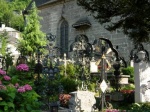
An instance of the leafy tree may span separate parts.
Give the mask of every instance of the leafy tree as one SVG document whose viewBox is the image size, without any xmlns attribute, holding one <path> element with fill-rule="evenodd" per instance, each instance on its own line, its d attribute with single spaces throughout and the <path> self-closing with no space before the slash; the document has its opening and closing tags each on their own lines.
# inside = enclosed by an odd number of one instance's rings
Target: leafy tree
<svg viewBox="0 0 150 112">
<path fill-rule="evenodd" d="M 10 19 L 10 23 L 11 27 L 12 27 L 20 31 L 23 31 L 24 27 L 24 21 L 22 13 L 23 10 L 27 7 L 31 0 L 12 0 L 10 4 L 10 5 L 12 8 L 14 16 Z"/>
<path fill-rule="evenodd" d="M 6 24 L 7 25 L 9 25 L 9 21 L 13 14 L 12 9 L 8 6 L 11 4 L 7 4 L 9 3 L 5 1 L 7 0 L 0 0 L 0 7 L 1 5 L 0 10 L 1 10 L 0 13 L 0 22 L 2 22 Z"/>
<path fill-rule="evenodd" d="M 1 5 L 0 10 L 1 10 L 0 15 L 0 21 L 1 25 L 3 23 L 7 26 L 9 26 L 15 28 L 16 30 L 23 31 L 24 26 L 24 22 L 22 14 L 22 12 L 27 6 L 31 0 L 10 0 L 12 1 L 4 0 L 0 0 L 0 7 Z"/>
<path fill-rule="evenodd" d="M 38 15 L 38 11 L 36 6 L 34 1 L 31 8 L 30 12 L 29 10 L 29 14 L 30 15 L 26 16 L 27 21 L 27 25 L 26 25 L 24 30 L 22 34 L 22 38 L 19 40 L 18 49 L 23 55 L 34 56 L 34 55 L 38 50 L 41 46 L 45 46 L 46 44 L 46 40 L 45 35 L 40 29 L 41 25 L 40 27 L 40 21 L 39 23 L 40 17 Z"/>
<path fill-rule="evenodd" d="M 15 11 L 19 11 L 17 12 L 24 10 L 28 5 L 31 1 L 32 0 L 12 0 L 11 3 L 11 5 Z"/>
<path fill-rule="evenodd" d="M 77 0 L 77 3 L 88 11 L 92 13 L 95 18 L 102 24 L 106 23 L 105 26 L 106 24 L 105 28 L 110 31 L 111 31 L 115 30 L 119 28 L 123 30 L 124 33 L 128 35 L 130 39 L 134 41 L 135 43 L 146 42 L 150 42 L 150 12 L 149 14 L 150 6 L 150 0 Z M 118 19 L 116 20 L 114 22 L 114 19 Z"/>
<path fill-rule="evenodd" d="M 22 16 L 23 15 L 16 15 L 11 18 L 11 22 L 10 23 L 12 24 L 9 26 L 21 32 L 23 31 L 24 27 L 24 20 Z"/>
</svg>

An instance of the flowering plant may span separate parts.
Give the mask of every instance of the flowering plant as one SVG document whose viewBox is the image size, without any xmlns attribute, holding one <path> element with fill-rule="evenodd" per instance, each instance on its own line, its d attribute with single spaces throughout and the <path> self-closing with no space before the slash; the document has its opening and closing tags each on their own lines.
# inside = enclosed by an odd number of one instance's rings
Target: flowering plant
<svg viewBox="0 0 150 112">
<path fill-rule="evenodd" d="M 21 86 L 17 89 L 18 92 L 23 93 L 27 91 L 33 90 L 32 89 L 32 88 L 29 84 L 25 84 L 27 85 Z M 17 86 L 16 85 L 16 87 L 17 87 Z"/>
<path fill-rule="evenodd" d="M 7 84 L 9 80 L 10 81 L 11 80 L 10 76 L 6 75 L 6 72 L 4 70 L 0 69 L 0 84 L 2 84 L 2 80 L 4 80 L 4 83 Z"/>
<path fill-rule="evenodd" d="M 134 90 L 122 90 L 120 91 L 124 94 L 129 94 L 134 93 Z"/>
<path fill-rule="evenodd" d="M 67 94 L 60 94 L 59 97 L 60 105 L 64 107 L 67 107 L 69 102 L 69 100 L 71 97 L 71 95 Z"/>
<path fill-rule="evenodd" d="M 102 112 L 126 112 L 126 110 L 122 110 L 114 109 L 107 109 Z"/>
<path fill-rule="evenodd" d="M 39 109 L 40 103 L 38 100 L 39 95 L 32 89 L 32 85 L 33 83 L 30 82 L 31 84 L 27 83 L 26 84 L 26 79 L 22 80 L 22 82 L 20 83 L 15 83 L 17 82 L 13 80 L 15 79 L 11 77 L 7 75 L 6 76 L 6 72 L 0 69 L 0 112 L 30 112 L 34 110 L 37 110 L 36 112 L 40 111 L 36 109 Z M 14 74 L 13 77 L 16 77 Z M 19 78 L 18 76 L 17 78 Z"/>
<path fill-rule="evenodd" d="M 0 75 L 5 75 L 6 73 L 4 70 L 0 69 Z"/>
<path fill-rule="evenodd" d="M 133 90 L 129 90 L 131 89 L 127 90 L 123 90 L 119 91 L 122 92 L 124 96 L 124 103 L 130 104 L 128 103 L 134 103 L 134 99 L 135 101 L 134 96 L 135 91 Z"/>
<path fill-rule="evenodd" d="M 29 71 L 29 68 L 27 64 L 20 64 L 15 68 L 19 71 Z"/>
<path fill-rule="evenodd" d="M 31 85 L 32 87 L 34 84 L 34 78 L 32 76 L 32 71 L 30 71 L 29 66 L 26 64 L 18 64 L 20 65 L 15 66 L 17 67 L 13 66 L 9 69 L 9 74 L 11 75 L 13 83 L 16 84 L 14 83 L 19 83 L 21 85 L 25 85 L 27 83 Z"/>
</svg>

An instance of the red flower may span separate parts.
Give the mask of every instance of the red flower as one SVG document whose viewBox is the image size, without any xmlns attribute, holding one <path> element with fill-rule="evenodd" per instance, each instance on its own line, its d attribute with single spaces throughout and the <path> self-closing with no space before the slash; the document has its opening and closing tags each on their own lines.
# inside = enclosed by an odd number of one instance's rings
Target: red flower
<svg viewBox="0 0 150 112">
<path fill-rule="evenodd" d="M 129 94 L 134 92 L 134 90 L 121 90 L 121 92 L 125 94 Z"/>
<path fill-rule="evenodd" d="M 62 105 L 64 106 L 68 104 L 69 100 L 71 97 L 71 95 L 67 94 L 60 94 L 59 96 L 59 100 Z"/>
</svg>

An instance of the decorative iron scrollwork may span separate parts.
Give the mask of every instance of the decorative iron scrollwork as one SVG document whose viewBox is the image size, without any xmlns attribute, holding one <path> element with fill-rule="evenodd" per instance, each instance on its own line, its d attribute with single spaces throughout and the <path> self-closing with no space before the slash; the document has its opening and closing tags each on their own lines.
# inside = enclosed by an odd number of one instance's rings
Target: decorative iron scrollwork
<svg viewBox="0 0 150 112">
<path fill-rule="evenodd" d="M 132 60 L 136 63 L 140 62 L 141 61 L 147 61 L 145 62 L 149 61 L 149 55 L 148 51 L 144 49 L 144 47 L 141 43 L 139 44 L 135 44 L 133 49 L 131 50 L 130 55 L 130 60 Z M 140 51 L 142 53 L 143 51 L 143 58 L 145 58 L 141 60 L 139 56 Z"/>
</svg>

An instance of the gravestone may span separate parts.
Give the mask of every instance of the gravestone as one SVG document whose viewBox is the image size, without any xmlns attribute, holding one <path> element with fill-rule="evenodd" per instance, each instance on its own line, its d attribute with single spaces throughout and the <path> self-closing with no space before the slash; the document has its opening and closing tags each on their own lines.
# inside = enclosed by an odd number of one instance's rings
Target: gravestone
<svg viewBox="0 0 150 112">
<path fill-rule="evenodd" d="M 93 110 L 93 106 L 96 102 L 95 97 L 94 98 L 95 93 L 88 91 L 74 91 L 76 92 L 71 92 L 70 95 L 71 95 L 71 99 L 69 101 L 69 108 L 71 112 L 82 112 L 80 111 L 88 112 L 92 112 Z"/>
<path fill-rule="evenodd" d="M 149 86 L 150 82 L 149 84 L 150 80 L 150 62 L 149 62 L 142 61 L 138 63 L 134 63 L 134 74 L 135 90 L 135 102 L 137 103 L 146 102 L 150 102 L 150 88 Z"/>
</svg>

